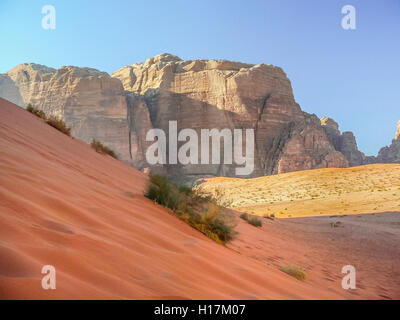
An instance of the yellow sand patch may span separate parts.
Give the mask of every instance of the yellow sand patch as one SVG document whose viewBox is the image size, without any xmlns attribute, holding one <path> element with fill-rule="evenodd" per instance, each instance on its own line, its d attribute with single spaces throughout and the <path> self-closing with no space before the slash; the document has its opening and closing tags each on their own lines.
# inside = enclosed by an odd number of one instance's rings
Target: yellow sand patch
<svg viewBox="0 0 400 320">
<path fill-rule="evenodd" d="M 202 192 L 210 194 L 217 199 L 220 204 L 234 209 L 262 216 L 272 214 L 280 218 L 331 215 L 355 214 L 394 211 L 400 211 L 400 164 L 376 164 L 349 168 L 329 168 L 301 171 L 249 179 L 225 178 L 214 178 L 208 179 L 198 187 Z"/>
</svg>

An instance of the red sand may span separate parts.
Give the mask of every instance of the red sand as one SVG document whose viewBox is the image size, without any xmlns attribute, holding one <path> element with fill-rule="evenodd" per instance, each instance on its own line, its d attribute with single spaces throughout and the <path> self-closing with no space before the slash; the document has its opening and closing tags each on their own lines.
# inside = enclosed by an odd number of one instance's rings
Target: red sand
<svg viewBox="0 0 400 320">
<path fill-rule="evenodd" d="M 165 209 L 142 196 L 147 177 L 140 172 L 108 156 L 98 154 L 82 141 L 67 137 L 28 112 L 0 98 L 0 299 L 283 299 L 327 299 L 346 298 L 350 294 L 324 287 L 324 283 L 316 281 L 299 281 L 280 271 L 276 267 L 215 243 L 179 220 Z M 57 290 L 45 290 L 41 288 L 42 265 L 54 265 L 57 271 Z M 240 222 L 239 229 L 242 239 L 249 239 L 261 232 Z M 274 241 L 273 237 L 263 232 L 262 241 Z M 318 259 L 319 252 L 312 251 L 313 259 Z M 288 250 L 283 243 L 278 251 Z"/>
</svg>

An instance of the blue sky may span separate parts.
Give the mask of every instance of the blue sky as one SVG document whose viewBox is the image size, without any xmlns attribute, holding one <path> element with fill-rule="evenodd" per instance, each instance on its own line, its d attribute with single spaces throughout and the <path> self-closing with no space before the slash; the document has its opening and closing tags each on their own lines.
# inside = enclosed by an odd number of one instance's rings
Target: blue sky
<svg viewBox="0 0 400 320">
<path fill-rule="evenodd" d="M 292 82 L 295 98 L 304 111 L 334 118 L 339 124 L 342 131 L 354 131 L 360 149 L 368 155 L 376 154 L 380 147 L 391 143 L 400 114 L 400 0 L 277 0 L 263 1 L 241 0 L 165 1 L 121 0 L 105 1 L 9 0 L 0 0 L 0 74 L 20 63 L 34 62 L 57 68 L 63 65 L 90 66 L 110 73 L 123 66 L 134 63 L 163 52 L 173 53 L 184 59 L 226 59 L 245 62 L 274 64 L 283 68 Z M 341 26 L 341 8 L 348 3 L 356 8 L 357 30 L 344 30 Z M 41 28 L 42 5 L 53 4 L 56 9 L 56 30 L 45 30 Z"/>
</svg>

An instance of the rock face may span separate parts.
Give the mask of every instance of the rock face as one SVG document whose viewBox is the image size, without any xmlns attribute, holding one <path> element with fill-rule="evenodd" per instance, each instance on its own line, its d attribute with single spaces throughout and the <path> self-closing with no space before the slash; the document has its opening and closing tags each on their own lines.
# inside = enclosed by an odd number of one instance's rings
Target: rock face
<svg viewBox="0 0 400 320">
<path fill-rule="evenodd" d="M 0 97 L 1 97 L 15 104 L 22 106 L 24 106 L 24 103 L 18 88 L 10 77 L 6 74 L 0 74 Z"/>
<path fill-rule="evenodd" d="M 359 151 L 357 146 L 356 139 L 353 133 L 349 131 L 341 133 L 338 124 L 332 119 L 324 116 L 321 120 L 321 124 L 328 138 L 333 145 L 335 149 L 343 154 L 346 158 L 350 166 L 357 166 L 365 164 L 375 163 L 374 157 L 366 157 L 365 154 Z"/>
<path fill-rule="evenodd" d="M 126 91 L 140 96 L 140 103 L 145 103 L 149 111 L 152 126 L 168 132 L 168 121 L 177 121 L 178 131 L 184 128 L 196 129 L 200 137 L 199 129 L 247 128 L 255 130 L 255 169 L 252 176 L 266 175 L 283 172 L 324 167 L 346 167 L 348 163 L 344 156 L 334 148 L 328 139 L 317 117 L 304 113 L 294 99 L 290 81 L 279 67 L 263 64 L 253 65 L 222 60 L 204 60 L 184 61 L 173 55 L 163 54 L 149 59 L 145 62 L 123 67 L 111 75 L 121 80 Z M 170 176 L 177 177 L 183 174 L 190 176 L 219 175 L 234 176 L 234 165 L 211 165 L 165 165 L 164 168 Z M 136 108 L 135 101 L 130 107 Z"/>
<path fill-rule="evenodd" d="M 9 71 L 7 75 L 18 89 L 18 92 L 22 98 L 22 103 L 17 103 L 23 107 L 29 104 L 43 110 L 49 115 L 61 117 L 72 130 L 72 135 L 87 142 L 96 139 L 101 141 L 115 151 L 118 157 L 127 162 L 131 161 L 129 149 L 129 127 L 127 119 L 128 111 L 124 90 L 119 80 L 112 78 L 106 73 L 91 68 L 63 67 L 57 70 L 40 65 L 28 63 L 20 65 Z"/>
<path fill-rule="evenodd" d="M 255 139 L 254 170 L 251 177 L 300 170 L 325 167 L 348 167 L 348 161 L 341 150 L 353 150 L 351 139 L 343 138 L 335 140 L 341 134 L 321 124 L 317 117 L 303 112 L 295 101 L 290 82 L 281 68 L 263 64 L 253 65 L 222 60 L 194 60 L 184 61 L 170 54 L 162 54 L 145 61 L 121 68 L 110 76 L 106 73 L 91 68 L 63 67 L 58 70 L 35 64 L 23 64 L 0 76 L 0 95 L 24 107 L 30 103 L 50 114 L 62 117 L 71 128 L 74 136 L 88 142 L 95 138 L 114 150 L 120 159 L 140 169 L 151 168 L 179 180 L 186 176 L 192 179 L 201 176 L 235 176 L 236 164 L 183 165 L 175 164 L 150 166 L 145 159 L 146 150 L 153 142 L 146 142 L 146 133 L 153 128 L 161 128 L 167 133 L 169 121 L 177 121 L 178 129 L 191 128 L 199 133 L 201 129 L 254 129 Z"/>
<path fill-rule="evenodd" d="M 395 137 L 392 141 L 392 145 L 384 147 L 379 151 L 377 159 L 378 162 L 387 163 L 400 163 L 400 121 L 398 121 L 397 131 L 396 132 Z"/>
</svg>

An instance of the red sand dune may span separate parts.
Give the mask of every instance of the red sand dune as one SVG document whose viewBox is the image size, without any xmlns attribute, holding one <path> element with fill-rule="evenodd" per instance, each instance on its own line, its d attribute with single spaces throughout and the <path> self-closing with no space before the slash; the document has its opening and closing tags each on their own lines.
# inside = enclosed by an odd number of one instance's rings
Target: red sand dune
<svg viewBox="0 0 400 320">
<path fill-rule="evenodd" d="M 272 266 L 215 243 L 142 195 L 146 180 L 146 175 L 108 156 L 100 155 L 83 142 L 66 136 L 46 124 L 40 119 L 11 103 L 0 98 L 0 299 L 180 299 L 325 299 L 346 297 L 344 293 L 325 288 L 317 283 L 298 281 Z M 41 288 L 42 265 L 53 265 L 57 271 L 57 290 L 45 290 Z M 241 227 L 242 239 L 252 237 L 255 228 Z M 268 241 L 268 236 L 264 232 L 263 241 Z"/>
</svg>

